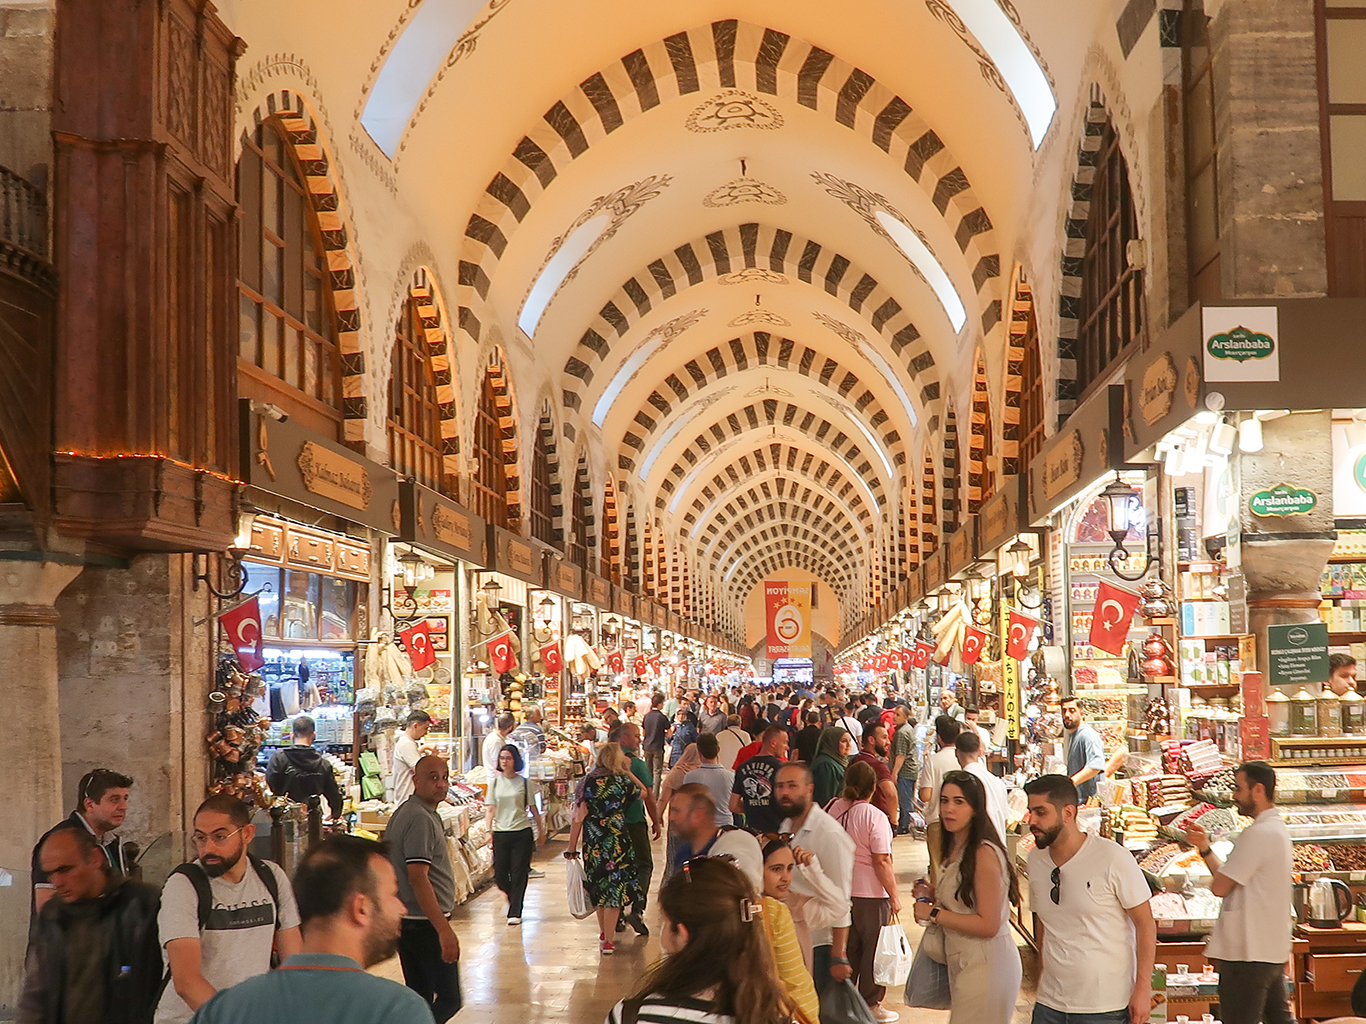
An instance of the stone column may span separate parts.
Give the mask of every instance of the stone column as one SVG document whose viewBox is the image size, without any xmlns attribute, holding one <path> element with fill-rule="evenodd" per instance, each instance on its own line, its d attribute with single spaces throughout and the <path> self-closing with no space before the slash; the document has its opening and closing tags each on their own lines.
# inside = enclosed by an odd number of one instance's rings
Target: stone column
<svg viewBox="0 0 1366 1024">
<path fill-rule="evenodd" d="M 82 571 L 80 556 L 51 554 L 64 561 L 38 561 L 39 552 L 0 552 L 0 650 L 4 655 L 2 705 L 7 727 L 5 743 L 0 744 L 0 775 L 5 781 L 5 827 L 0 830 L 0 867 L 12 877 L 0 891 L 0 1006 L 13 1005 L 20 989 L 29 915 L 31 851 L 39 836 L 64 816 L 61 788 L 62 768 L 58 707 L 57 612 L 54 603 L 59 593 Z"/>
</svg>

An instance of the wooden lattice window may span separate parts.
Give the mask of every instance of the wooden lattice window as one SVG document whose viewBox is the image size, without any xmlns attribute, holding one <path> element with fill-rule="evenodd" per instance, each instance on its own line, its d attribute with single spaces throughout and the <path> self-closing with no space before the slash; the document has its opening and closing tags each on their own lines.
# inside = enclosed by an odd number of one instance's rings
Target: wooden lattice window
<svg viewBox="0 0 1366 1024">
<path fill-rule="evenodd" d="M 1127 168 L 1113 124 L 1108 119 L 1103 127 L 1092 189 L 1082 270 L 1080 314 L 1077 342 L 1077 382 L 1082 391 L 1101 377 L 1133 340 L 1141 335 L 1144 325 L 1142 271 L 1128 263 L 1127 244 L 1139 238 L 1136 213 L 1129 185 Z"/>
<path fill-rule="evenodd" d="M 549 427 L 542 423 L 536 433 L 531 478 L 531 525 L 533 538 L 552 545 L 557 544 L 555 534 L 551 468 L 552 450 Z"/>
<path fill-rule="evenodd" d="M 571 562 L 583 569 L 589 569 L 587 536 L 588 532 L 587 515 L 590 498 L 586 486 L 586 474 L 581 466 L 575 477 L 571 498 L 569 552 Z"/>
<path fill-rule="evenodd" d="M 1036 317 L 1031 302 L 1025 334 L 1018 344 L 1023 350 L 1020 398 L 1019 447 L 1019 467 L 1021 473 L 1026 473 L 1033 457 L 1040 451 L 1044 441 L 1045 394 L 1040 343 Z"/>
<path fill-rule="evenodd" d="M 388 436 L 390 464 L 401 476 L 411 477 L 423 485 L 444 491 L 440 426 L 441 416 L 436 394 L 436 385 L 418 299 L 411 296 L 405 304 L 396 332 L 392 358 L 389 394 Z"/>
<path fill-rule="evenodd" d="M 487 521 L 506 528 L 508 524 L 506 493 L 506 478 L 499 411 L 491 373 L 485 372 L 475 416 L 474 431 L 474 453 L 476 465 L 472 483 L 474 495 L 474 510 Z"/>
<path fill-rule="evenodd" d="M 239 227 L 239 368 L 272 381 L 286 399 L 298 401 L 313 412 L 339 423 L 341 419 L 340 353 L 329 277 L 319 226 L 294 149 L 278 120 L 265 120 L 244 143 L 237 171 L 237 198 L 242 210 Z"/>
</svg>

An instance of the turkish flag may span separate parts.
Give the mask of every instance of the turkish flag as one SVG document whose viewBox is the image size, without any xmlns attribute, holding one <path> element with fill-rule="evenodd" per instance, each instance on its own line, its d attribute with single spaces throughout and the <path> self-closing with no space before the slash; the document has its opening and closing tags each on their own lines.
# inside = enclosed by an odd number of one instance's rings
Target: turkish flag
<svg viewBox="0 0 1366 1024">
<path fill-rule="evenodd" d="M 1029 644 L 1039 621 L 1012 610 L 1009 617 L 1008 634 L 1007 644 L 1005 654 L 1017 660 L 1024 660 L 1028 655 Z"/>
<path fill-rule="evenodd" d="M 648 665 L 647 661 L 643 655 L 638 655 L 634 658 L 633 665 L 633 672 L 635 676 L 640 677 L 645 675 L 648 669 Z"/>
<path fill-rule="evenodd" d="M 542 661 L 548 674 L 559 673 L 563 667 L 563 659 L 560 641 L 556 640 L 541 648 Z"/>
<path fill-rule="evenodd" d="M 1122 653 L 1134 614 L 1140 601 L 1138 594 L 1101 580 L 1098 587 L 1096 601 L 1093 612 L 1089 636 L 1089 645 L 1117 656 Z"/>
<path fill-rule="evenodd" d="M 950 645 L 945 651 L 942 659 L 938 657 L 933 657 L 932 660 L 937 664 L 943 666 L 948 664 L 952 653 L 952 646 Z"/>
<path fill-rule="evenodd" d="M 986 640 L 986 633 L 974 627 L 966 627 L 962 648 L 962 661 L 966 664 L 972 664 L 978 661 Z"/>
<path fill-rule="evenodd" d="M 620 673 L 624 672 L 624 660 L 620 650 L 612 650 L 608 656 L 608 664 L 611 671 L 615 673 Z"/>
<path fill-rule="evenodd" d="M 661 674 L 661 659 L 659 655 L 657 655 L 648 660 L 649 667 L 653 673 L 657 675 Z"/>
<path fill-rule="evenodd" d="M 417 671 L 435 664 L 436 656 L 432 646 L 430 634 L 426 622 L 421 622 L 406 629 L 400 630 L 398 634 L 409 656 L 413 670 Z"/>
<path fill-rule="evenodd" d="M 876 654 L 874 661 L 874 667 L 876 672 L 884 672 L 888 669 L 889 657 L 886 653 Z"/>
<path fill-rule="evenodd" d="M 919 669 L 927 668 L 933 648 L 929 644 L 922 642 L 917 642 L 914 649 L 912 660 L 912 667 Z"/>
<path fill-rule="evenodd" d="M 258 599 L 254 597 L 219 616 L 219 620 L 236 655 L 239 664 L 244 671 L 250 672 L 263 666 L 266 662 L 262 654 L 263 640 Z"/>
<path fill-rule="evenodd" d="M 491 665 L 500 674 L 509 672 L 516 666 L 516 658 L 512 645 L 512 635 L 509 631 L 487 641 Z"/>
</svg>

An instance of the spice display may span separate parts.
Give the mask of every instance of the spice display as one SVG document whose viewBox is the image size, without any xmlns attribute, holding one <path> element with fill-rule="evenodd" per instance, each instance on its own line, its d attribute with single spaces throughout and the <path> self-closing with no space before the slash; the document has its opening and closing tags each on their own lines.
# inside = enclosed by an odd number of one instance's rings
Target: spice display
<svg viewBox="0 0 1366 1024">
<path fill-rule="evenodd" d="M 1308 844 L 1298 844 L 1293 847 L 1293 866 L 1295 871 L 1326 871 L 1333 870 L 1334 865 L 1325 849 L 1319 846 Z"/>
<path fill-rule="evenodd" d="M 1175 920 L 1184 919 L 1187 915 L 1185 900 L 1177 893 L 1162 892 L 1153 896 L 1150 901 L 1150 908 L 1154 917 L 1160 919 Z"/>
<path fill-rule="evenodd" d="M 1366 870 L 1366 846 L 1343 843 L 1326 848 L 1334 869 L 1341 871 L 1351 871 Z"/>
</svg>

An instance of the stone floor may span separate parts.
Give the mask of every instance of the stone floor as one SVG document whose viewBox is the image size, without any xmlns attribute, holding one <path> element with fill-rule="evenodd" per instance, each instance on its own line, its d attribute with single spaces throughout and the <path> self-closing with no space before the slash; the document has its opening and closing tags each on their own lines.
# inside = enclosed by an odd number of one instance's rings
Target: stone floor
<svg viewBox="0 0 1366 1024">
<path fill-rule="evenodd" d="M 613 957 L 599 955 L 595 918 L 577 922 L 566 909 L 561 855 L 566 846 L 561 838 L 538 851 L 536 861 L 547 877 L 531 881 L 527 893 L 524 922 L 518 929 L 505 924 L 506 899 L 491 885 L 458 909 L 454 925 L 462 943 L 461 976 L 466 1008 L 454 1019 L 460 1024 L 600 1024 L 617 1001 L 629 993 L 640 976 L 661 954 L 656 935 L 657 916 L 652 906 L 646 917 L 652 930 L 650 938 L 619 937 Z M 910 906 L 913 881 L 925 872 L 927 860 L 923 841 L 902 837 L 895 841 L 894 858 L 903 906 Z M 1016 1024 L 1027 1024 L 1031 1010 L 1036 968 L 1033 952 L 1021 941 L 1026 974 L 1016 1013 Z M 900 1013 L 903 1024 L 945 1024 L 948 1012 L 904 1008 L 897 993 L 889 992 L 887 1005 Z M 397 958 L 375 967 L 375 972 L 402 981 Z M 912 921 L 907 928 L 913 943 L 919 942 L 919 929 Z M 663 842 L 656 846 L 656 863 L 663 863 Z"/>
</svg>

